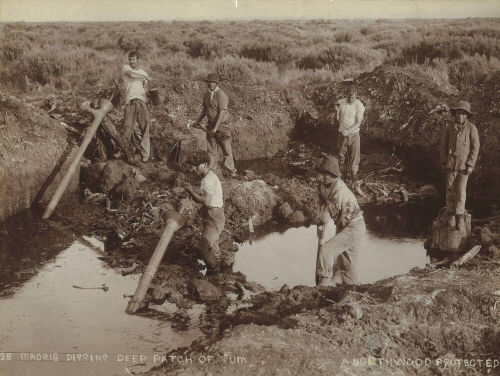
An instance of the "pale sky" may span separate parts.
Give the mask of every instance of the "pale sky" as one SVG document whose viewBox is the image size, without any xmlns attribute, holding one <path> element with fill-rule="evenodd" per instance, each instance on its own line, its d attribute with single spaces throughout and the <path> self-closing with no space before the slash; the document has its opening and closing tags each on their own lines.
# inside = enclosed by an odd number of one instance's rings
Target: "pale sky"
<svg viewBox="0 0 500 376">
<path fill-rule="evenodd" d="M 204 19 L 212 20 L 277 19 L 315 19 L 404 18 L 454 18 L 477 17 L 500 17 L 500 0 L 326 0 L 0 0 L 0 22 L 23 21 L 27 22 L 88 21 L 111 21 L 196 20 Z"/>
</svg>

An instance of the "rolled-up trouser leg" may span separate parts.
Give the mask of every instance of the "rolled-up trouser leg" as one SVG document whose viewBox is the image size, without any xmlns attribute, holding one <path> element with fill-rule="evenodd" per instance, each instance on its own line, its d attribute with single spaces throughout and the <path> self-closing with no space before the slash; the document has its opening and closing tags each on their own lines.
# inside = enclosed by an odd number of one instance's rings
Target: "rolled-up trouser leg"
<svg viewBox="0 0 500 376">
<path fill-rule="evenodd" d="M 140 147 L 140 151 L 143 161 L 147 161 L 149 159 L 151 151 L 150 142 L 150 120 L 149 111 L 146 102 L 138 99 L 136 106 L 136 116 L 139 127 L 139 133 L 138 137 Z"/>
<path fill-rule="evenodd" d="M 358 254 L 359 254 L 366 230 L 364 219 L 360 219 L 351 223 L 339 232 L 331 240 L 320 246 L 317 269 L 316 273 L 320 277 L 332 277 L 333 273 L 333 266 L 335 258 L 339 263 L 340 273 L 344 282 L 351 284 L 356 283 L 356 266 Z"/>
<path fill-rule="evenodd" d="M 458 216 L 465 213 L 466 193 L 466 188 L 468 179 L 468 175 L 464 174 L 458 173 L 455 181 L 456 193 L 456 203 L 455 212 Z"/>
<path fill-rule="evenodd" d="M 122 133 L 123 137 L 129 148 L 130 148 L 130 145 L 134 131 L 135 124 L 136 120 L 136 106 L 134 101 L 129 101 L 125 106 L 124 120 Z"/>
<path fill-rule="evenodd" d="M 207 208 L 206 211 L 204 225 L 200 247 L 201 256 L 202 256 L 206 264 L 212 269 L 219 270 L 218 263 L 215 253 L 219 251 L 218 242 L 219 237 L 224 228 L 225 223 L 224 208 Z"/>
<path fill-rule="evenodd" d="M 232 138 L 229 132 L 221 130 L 217 132 L 217 139 L 222 149 L 224 157 L 224 166 L 229 170 L 233 171 L 235 167 L 234 164 L 234 160 L 232 150 Z"/>
<path fill-rule="evenodd" d="M 356 133 L 348 135 L 349 143 L 348 141 L 349 168 L 353 177 L 356 175 L 359 169 L 360 155 L 360 136 L 358 131 Z"/>
<path fill-rule="evenodd" d="M 446 206 L 448 214 L 456 214 L 456 205 L 457 193 L 456 195 L 457 190 L 455 184 L 458 173 L 457 171 L 448 171 L 446 174 Z"/>
<path fill-rule="evenodd" d="M 209 168 L 212 169 L 216 167 L 217 165 L 218 159 L 219 153 L 218 155 L 218 150 L 219 146 L 217 140 L 213 137 L 207 134 L 207 151 L 209 155 L 210 159 L 209 164 Z"/>
</svg>

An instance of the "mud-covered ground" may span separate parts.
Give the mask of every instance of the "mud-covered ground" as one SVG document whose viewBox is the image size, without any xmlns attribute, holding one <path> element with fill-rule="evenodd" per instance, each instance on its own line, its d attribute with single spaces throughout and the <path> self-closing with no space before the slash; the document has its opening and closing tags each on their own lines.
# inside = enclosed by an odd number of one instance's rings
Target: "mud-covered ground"
<svg viewBox="0 0 500 376">
<path fill-rule="evenodd" d="M 309 225 L 314 217 L 317 195 L 314 169 L 323 154 L 335 151 L 335 131 L 324 117 L 340 88 L 317 88 L 306 93 L 311 109 L 298 108 L 297 99 L 287 91 L 261 96 L 258 87 L 249 89 L 258 100 L 254 113 L 241 104 L 235 107 L 235 150 L 239 160 L 264 155 L 266 159 L 237 162 L 239 175 L 234 178 L 216 170 L 222 179 L 225 201 L 226 227 L 221 236 L 220 259 L 226 273 L 205 278 L 196 250 L 202 227 L 201 206 L 189 199 L 184 188 L 187 183 L 197 186 L 199 181 L 184 162 L 189 151 L 203 147 L 203 133 L 189 133 L 184 125 L 195 115 L 198 104 L 194 99 L 182 108 L 183 98 L 200 98 L 201 89 L 193 84 L 177 96 L 173 96 L 163 109 L 153 109 L 153 129 L 160 124 L 153 139 L 154 161 L 133 167 L 118 159 L 99 163 L 99 141 L 92 142 L 82 163 L 80 193 L 59 204 L 52 219 L 86 235 L 93 235 L 105 241 L 105 259 L 110 266 L 121 269 L 123 273 L 142 273 L 165 227 L 167 212 L 184 206 L 188 223 L 174 234 L 140 315 L 173 321 L 180 330 L 191 325 L 186 310 L 198 302 L 207 304 L 199 324 L 206 336 L 188 347 L 169 353 L 164 364 L 150 375 L 183 374 L 344 374 L 348 375 L 433 374 L 456 375 L 498 372 L 500 345 L 499 307 L 500 295 L 500 225 L 495 184 L 483 184 L 484 180 L 471 179 L 468 207 L 472 210 L 474 230 L 468 246 L 481 244 L 481 251 L 466 265 L 452 269 L 449 265 L 458 255 L 431 254 L 434 263 L 448 256 L 448 262 L 369 285 L 318 289 L 301 286 L 270 293 L 240 273 L 233 274 L 229 271 L 239 244 L 249 237 L 249 220 L 259 229 L 278 224 L 294 226 Z M 367 124 L 362 133 L 362 154 L 356 194 L 365 211 L 366 221 L 373 227 L 401 226 L 422 234 L 427 226 L 414 218 L 396 215 L 397 208 L 419 204 L 431 219 L 444 202 L 442 176 L 436 173 L 436 160 L 429 150 L 435 146 L 439 129 L 449 120 L 446 108 L 439 106 L 443 99 L 452 101 L 452 96 L 419 95 L 422 85 L 399 85 L 393 90 L 391 85 L 381 83 L 378 76 L 392 78 L 393 71 L 361 76 L 360 96 L 363 101 L 374 100 L 367 111 Z M 33 99 L 34 106 L 44 108 L 53 118 L 53 126 L 64 127 L 76 141 L 91 118 L 76 109 L 83 99 L 93 97 L 95 93 L 81 93 L 45 102 Z M 479 177 L 496 170 L 495 117 L 483 131 L 485 153 L 477 172 Z M 162 311 L 161 306 L 166 300 L 179 308 L 175 313 Z M 109 114 L 108 121 L 120 124 L 120 113 L 116 111 Z M 96 140 L 106 138 L 101 132 Z"/>
<path fill-rule="evenodd" d="M 251 216 L 256 226 L 283 223 L 308 226 L 314 215 L 316 200 L 314 168 L 325 149 L 312 144 L 292 143 L 290 147 L 270 160 L 238 162 L 239 174 L 236 178 L 227 177 L 220 169 L 225 197 L 226 228 L 221 237 L 221 262 L 227 271 L 217 276 L 203 277 L 195 248 L 201 232 L 200 206 L 187 198 L 184 187 L 187 182 L 198 185 L 197 179 L 186 166 L 177 163 L 149 162 L 140 167 L 129 166 L 120 160 L 82 167 L 81 195 L 60 205 L 53 219 L 86 234 L 94 234 L 105 241 L 107 263 L 126 272 L 142 272 L 164 228 L 166 211 L 178 209 L 184 202 L 188 224 L 176 232 L 156 276 L 140 315 L 173 321 L 179 329 L 190 327 L 186 310 L 196 303 L 205 303 L 207 308 L 200 321 L 205 337 L 184 348 L 166 354 L 164 364 L 149 375 L 192 374 L 334 374 L 357 375 L 437 374 L 452 375 L 498 372 L 493 366 L 500 349 L 499 303 L 500 299 L 500 251 L 494 246 L 500 244 L 500 232 L 498 217 L 474 220 L 475 228 L 469 245 L 482 244 L 482 250 L 471 262 L 457 269 L 448 266 L 458 255 L 431 254 L 435 263 L 447 256 L 450 261 L 442 265 L 413 271 L 407 275 L 353 288 L 285 288 L 278 292 L 269 292 L 240 273 L 233 274 L 228 271 L 240 243 L 249 236 L 248 221 Z M 443 201 L 439 178 L 430 184 L 392 153 L 374 144 L 362 153 L 358 199 L 366 209 L 367 222 L 375 226 L 393 220 L 394 226 L 413 219 L 391 216 L 397 206 L 427 203 L 430 215 L 435 214 Z M 497 203 L 491 202 L 476 209 L 475 217 L 498 215 Z M 178 312 L 166 313 L 160 308 L 164 301 L 177 304 Z M 405 225 L 425 232 L 424 224 L 412 222 Z M 105 197 L 111 198 L 111 206 L 106 209 Z"/>
</svg>

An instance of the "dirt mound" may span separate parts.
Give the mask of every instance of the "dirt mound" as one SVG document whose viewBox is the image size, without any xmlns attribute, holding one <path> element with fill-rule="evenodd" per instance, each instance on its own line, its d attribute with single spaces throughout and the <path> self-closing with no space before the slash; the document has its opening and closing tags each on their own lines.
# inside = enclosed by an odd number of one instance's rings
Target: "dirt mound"
<svg viewBox="0 0 500 376">
<path fill-rule="evenodd" d="M 67 168 L 77 148 L 68 132 L 42 110 L 38 109 L 27 101 L 0 91 L 0 106 L 2 110 L 0 114 L 0 203 L 0 222 L 23 209 L 29 208 L 32 204 L 47 203 Z M 66 191 L 68 194 L 75 191 L 78 186 L 79 167 L 77 169 Z"/>
<path fill-rule="evenodd" d="M 394 148 L 404 158 L 406 163 L 412 168 L 436 175 L 440 175 L 439 142 L 442 131 L 452 120 L 448 107 L 459 99 L 464 99 L 470 101 L 475 115 L 472 119 L 479 131 L 481 144 L 480 156 L 474 173 L 471 178 L 473 188 L 484 190 L 484 186 L 492 187 L 497 193 L 500 181 L 497 161 L 500 150 L 500 118 L 498 112 L 498 103 L 500 99 L 499 80 L 487 82 L 476 88 L 471 88 L 466 92 L 460 93 L 454 88 L 439 87 L 434 81 L 432 77 L 395 66 L 383 65 L 368 73 L 364 73 L 355 79 L 355 84 L 358 89 L 358 97 L 366 107 L 365 117 L 361 129 L 362 136 L 385 143 Z M 315 105 L 314 109 L 301 114 L 298 120 L 299 131 L 306 133 L 318 133 L 317 125 L 330 124 L 335 101 L 343 97 L 346 86 L 343 82 L 335 85 L 321 85 L 310 90 L 307 95 Z M 336 137 L 332 128 L 332 137 Z M 334 147 L 333 141 L 330 145 Z"/>
<path fill-rule="evenodd" d="M 147 374 L 154 375 L 177 375 L 202 372 L 225 375 L 236 374 L 248 375 L 273 373 L 322 375 L 329 374 L 355 375 L 438 374 L 458 374 L 466 368 L 464 360 L 475 360 L 474 366 L 467 366 L 467 371 L 473 375 L 493 372 L 495 356 L 498 352 L 498 313 L 495 308 L 498 298 L 494 293 L 498 286 L 498 277 L 483 275 L 478 279 L 476 272 L 465 270 L 445 270 L 440 273 L 422 270 L 366 286 L 360 286 L 355 289 L 319 289 L 299 287 L 287 291 L 260 294 L 254 298 L 252 307 L 241 309 L 233 316 L 227 316 L 220 329 L 220 334 L 195 342 L 188 348 L 176 350 L 169 354 L 189 356 L 196 361 L 188 364 L 170 363 Z M 195 360 L 202 356 L 212 355 L 214 360 L 209 364 L 201 364 Z M 494 264 L 483 263 L 483 267 L 489 270 L 495 269 Z"/>
</svg>

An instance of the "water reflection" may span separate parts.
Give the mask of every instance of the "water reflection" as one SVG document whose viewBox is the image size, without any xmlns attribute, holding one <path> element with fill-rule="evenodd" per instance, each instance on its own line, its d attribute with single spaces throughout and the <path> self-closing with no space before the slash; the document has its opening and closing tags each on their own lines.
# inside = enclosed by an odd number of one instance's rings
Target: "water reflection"
<svg viewBox="0 0 500 376">
<path fill-rule="evenodd" d="M 245 274 L 249 280 L 255 281 L 270 289 L 278 289 L 285 284 L 291 287 L 299 285 L 315 286 L 315 272 L 317 249 L 317 243 L 316 226 L 291 228 L 282 233 L 273 233 L 260 237 L 251 244 L 245 242 L 235 256 L 234 271 L 240 271 Z M 406 273 L 414 267 L 424 267 L 429 260 L 422 239 L 395 237 L 381 237 L 368 230 L 358 265 L 359 283 L 369 283 L 395 275 Z"/>
<path fill-rule="evenodd" d="M 175 332 L 169 323 L 125 314 L 126 301 L 122 295 L 134 293 L 141 274 L 123 276 L 98 259 L 99 253 L 95 250 L 103 251 L 103 243 L 95 239 L 86 237 L 81 240 L 74 240 L 70 246 L 38 270 L 37 275 L 17 288 L 11 296 L 0 298 L 0 352 L 12 353 L 17 361 L 0 362 L 0 374 L 17 375 L 103 375 L 126 374 L 125 367 L 130 367 L 135 363 L 144 363 L 129 369 L 144 371 L 154 365 L 152 356 L 161 355 L 173 348 L 187 345 L 199 335 L 199 330 L 192 330 L 179 333 Z M 58 354 L 58 361 L 21 360 L 22 354 Z M 98 287 L 104 284 L 108 287 L 108 292 L 101 289 L 77 289 L 72 286 L 89 287 Z M 124 354 L 142 354 L 147 358 L 124 359 Z M 106 361 L 91 361 L 91 355 L 107 355 Z M 87 360 L 81 357 L 71 354 L 87 354 Z M 17 258 L 10 256 L 10 260 Z"/>
</svg>

